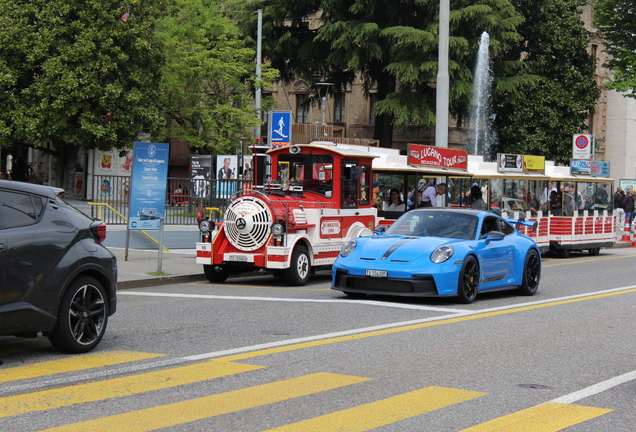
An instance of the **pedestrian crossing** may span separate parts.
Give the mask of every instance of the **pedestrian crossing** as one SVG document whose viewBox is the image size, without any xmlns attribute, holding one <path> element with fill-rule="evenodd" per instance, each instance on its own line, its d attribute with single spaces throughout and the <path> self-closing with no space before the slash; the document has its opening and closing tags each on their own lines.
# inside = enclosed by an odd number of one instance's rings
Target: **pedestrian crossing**
<svg viewBox="0 0 636 432">
<path fill-rule="evenodd" d="M 319 372 L 197 397 L 188 398 L 188 391 L 180 391 L 178 401 L 65 424 L 57 418 L 49 423 L 43 418 L 56 410 L 114 399 L 139 396 L 152 400 L 152 396 L 164 390 L 267 369 L 263 366 L 246 364 L 220 359 L 215 359 L 199 363 L 172 366 L 165 369 L 57 386 L 41 390 L 18 392 L 0 397 L 0 430 L 6 431 L 15 430 L 26 431 L 24 422 L 14 429 L 12 424 L 2 424 L 15 416 L 38 414 L 39 423 L 51 427 L 48 431 L 147 431 L 184 425 L 188 423 L 301 398 L 308 398 L 326 392 L 337 392 L 352 386 L 376 385 L 373 378 L 326 372 Z M 266 430 L 280 432 L 345 431 L 366 431 L 427 414 L 440 409 L 451 409 L 458 404 L 467 404 L 488 394 L 471 390 L 434 386 L 426 387 L 310 418 L 298 418 L 294 422 Z M 563 403 L 548 402 L 541 405 L 505 415 L 478 425 L 470 426 L 464 432 L 523 431 L 558 431 L 609 413 L 610 409 Z M 22 366 L 0 368 L 0 395 L 5 385 L 52 376 L 60 376 L 159 358 L 161 354 L 128 351 L 113 351 L 74 356 Z M 63 417 L 66 422 L 77 417 Z M 126 403 L 117 406 L 125 411 Z M 300 410 L 295 416 L 303 416 Z"/>
</svg>

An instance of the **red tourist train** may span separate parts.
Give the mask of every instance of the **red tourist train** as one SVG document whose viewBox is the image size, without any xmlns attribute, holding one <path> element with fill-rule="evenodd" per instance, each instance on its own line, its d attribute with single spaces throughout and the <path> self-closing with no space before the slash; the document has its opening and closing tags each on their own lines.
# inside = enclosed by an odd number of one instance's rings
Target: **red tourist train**
<svg viewBox="0 0 636 432">
<path fill-rule="evenodd" d="M 527 227 L 519 228 L 535 240 L 543 252 L 554 251 L 565 257 L 573 250 L 587 250 L 594 256 L 602 247 L 611 247 L 618 238 L 612 208 L 613 181 L 607 176 L 572 174 L 569 167 L 559 167 L 547 161 L 541 169 L 522 167 L 518 170 L 508 171 L 497 166 L 499 162 L 484 162 L 482 157 L 468 156 L 465 151 L 409 144 L 408 155 L 401 155 L 394 149 L 337 144 L 329 142 L 314 143 L 268 150 L 267 181 L 236 193 L 225 211 L 222 223 L 216 224 L 208 217 L 200 221 L 202 239 L 197 244 L 197 263 L 202 264 L 207 278 L 212 282 L 224 282 L 229 275 L 256 271 L 272 273 L 285 279 L 289 285 L 304 285 L 314 270 L 330 268 L 342 247 L 349 239 L 372 234 L 378 226 L 389 225 L 404 212 L 416 205 L 418 192 L 431 184 L 446 184 L 447 192 L 437 196 L 438 206 L 471 207 L 470 190 L 476 184 L 481 190 L 490 210 L 511 218 L 523 218 L 537 221 L 538 230 L 534 231 Z M 381 181 L 385 197 L 392 188 L 398 190 L 405 203 L 398 211 L 374 208 L 372 197 L 372 181 Z M 554 196 L 553 190 L 560 196 L 561 210 L 552 207 L 549 197 L 542 201 L 542 194 Z M 536 157 L 515 155 L 528 164 L 537 163 Z"/>
</svg>

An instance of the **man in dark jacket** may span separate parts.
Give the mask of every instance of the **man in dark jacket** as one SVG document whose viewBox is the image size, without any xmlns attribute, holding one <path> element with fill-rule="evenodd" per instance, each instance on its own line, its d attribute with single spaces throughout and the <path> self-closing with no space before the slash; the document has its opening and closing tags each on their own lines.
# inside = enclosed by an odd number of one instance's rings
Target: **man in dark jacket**
<svg viewBox="0 0 636 432">
<path fill-rule="evenodd" d="M 624 229 L 625 221 L 625 212 L 623 208 L 623 203 L 625 195 L 621 188 L 617 187 L 616 191 L 613 197 L 614 210 L 614 214 L 616 217 L 616 227 L 618 231 L 622 231 Z"/>
<path fill-rule="evenodd" d="M 623 201 L 623 208 L 625 213 L 626 223 L 629 224 L 631 223 L 632 215 L 634 211 L 634 191 L 632 186 L 628 186 L 626 189 L 626 193 L 625 197 Z"/>
</svg>

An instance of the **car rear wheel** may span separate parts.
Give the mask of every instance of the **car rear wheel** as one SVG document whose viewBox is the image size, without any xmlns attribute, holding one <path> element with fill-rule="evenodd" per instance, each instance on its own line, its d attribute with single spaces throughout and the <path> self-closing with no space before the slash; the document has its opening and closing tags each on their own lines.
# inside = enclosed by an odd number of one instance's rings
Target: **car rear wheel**
<svg viewBox="0 0 636 432">
<path fill-rule="evenodd" d="M 475 300 L 477 295 L 479 279 L 479 266 L 476 258 L 472 256 L 468 256 L 464 261 L 459 277 L 458 288 L 458 297 L 460 303 L 467 304 Z"/>
<path fill-rule="evenodd" d="M 71 284 L 63 296 L 57 316 L 57 321 L 49 336 L 50 341 L 54 347 L 61 351 L 69 353 L 84 353 L 90 351 L 100 342 L 106 329 L 109 315 L 107 298 L 105 290 L 97 280 L 91 277 L 82 277 Z"/>
<path fill-rule="evenodd" d="M 526 256 L 522 278 L 522 284 L 519 289 L 520 294 L 528 296 L 535 294 L 538 288 L 541 274 L 541 264 L 538 252 L 532 248 Z"/>
<path fill-rule="evenodd" d="M 222 283 L 226 281 L 229 275 L 227 272 L 216 271 L 213 265 L 204 265 L 204 271 L 205 275 L 209 282 L 214 283 Z"/>
<path fill-rule="evenodd" d="M 306 247 L 302 245 L 298 245 L 294 249 L 291 260 L 290 267 L 285 270 L 285 277 L 289 285 L 294 286 L 303 286 L 308 282 L 310 271 L 310 260 L 308 251 Z"/>
</svg>

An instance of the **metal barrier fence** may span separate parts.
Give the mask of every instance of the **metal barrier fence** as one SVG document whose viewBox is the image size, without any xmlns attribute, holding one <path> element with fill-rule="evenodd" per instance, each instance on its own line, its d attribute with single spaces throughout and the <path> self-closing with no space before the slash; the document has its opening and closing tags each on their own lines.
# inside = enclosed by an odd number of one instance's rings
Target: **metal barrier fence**
<svg viewBox="0 0 636 432">
<path fill-rule="evenodd" d="M 211 214 L 214 219 L 220 221 L 232 197 L 240 190 L 252 188 L 252 182 L 245 180 L 216 180 L 181 178 L 168 178 L 167 183 L 165 203 L 166 207 L 164 225 L 187 225 L 196 224 L 196 218 L 199 207 L 208 208 L 219 208 Z M 130 184 L 131 178 L 126 176 L 107 176 L 94 176 L 93 202 L 107 204 L 117 211 L 112 211 L 107 208 L 102 209 L 101 219 L 108 224 L 126 224 L 126 220 L 121 215 L 128 217 L 129 213 Z M 93 205 L 91 216 L 97 217 L 97 209 Z"/>
</svg>

